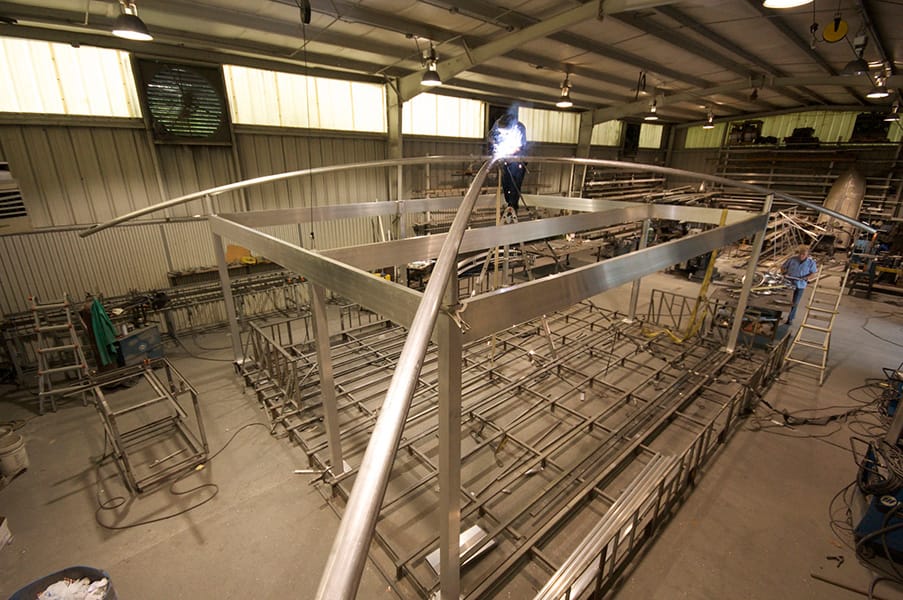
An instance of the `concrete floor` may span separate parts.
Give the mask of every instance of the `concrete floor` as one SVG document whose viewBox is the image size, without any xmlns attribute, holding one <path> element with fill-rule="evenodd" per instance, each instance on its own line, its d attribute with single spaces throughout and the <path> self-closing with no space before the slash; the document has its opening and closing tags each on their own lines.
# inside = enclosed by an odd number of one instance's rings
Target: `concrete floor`
<svg viewBox="0 0 903 600">
<path fill-rule="evenodd" d="M 227 449 L 201 471 L 175 486 L 178 492 L 206 482 L 218 485 L 216 499 L 187 513 L 148 525 L 117 531 L 102 528 L 95 523 L 98 501 L 126 494 L 116 472 L 93 464 L 105 447 L 96 411 L 70 400 L 57 411 L 34 419 L 34 403 L 13 388 L 1 389 L 0 420 L 28 419 L 20 433 L 26 437 L 31 468 L 0 491 L 0 515 L 6 516 L 16 539 L 0 552 L 0 597 L 5 597 L 34 579 L 71 565 L 88 565 L 108 570 L 120 598 L 307 598 L 313 595 L 339 521 L 307 476 L 293 475 L 293 469 L 307 466 L 302 452 L 257 426 L 240 431 Z M 811 578 L 813 571 L 865 592 L 872 577 L 829 531 L 828 504 L 834 494 L 853 479 L 856 468 L 850 452 L 824 442 L 847 446 L 848 425 L 779 429 L 764 421 L 749 420 L 713 461 L 683 506 L 626 574 L 615 595 L 619 598 L 750 598 L 854 598 L 863 596 Z M 791 411 L 849 403 L 845 392 L 903 360 L 903 312 L 898 304 L 846 297 L 834 335 L 829 378 L 818 388 L 814 375 L 798 367 L 786 373 L 765 397 L 774 405 Z M 169 356 L 200 391 L 211 451 L 219 450 L 243 424 L 266 420 L 228 362 L 227 337 L 215 332 L 185 343 L 196 355 L 220 361 L 194 359 L 179 348 L 166 348 Z M 174 496 L 165 489 L 98 516 L 104 523 L 122 525 L 174 514 L 210 497 L 210 486 L 184 496 Z M 364 599 L 394 597 L 389 583 L 369 564 L 358 595 Z M 668 275 L 648 277 L 643 288 L 662 287 L 686 294 L 695 294 L 696 285 Z M 629 286 L 605 294 L 598 302 L 625 311 Z M 882 582 L 875 597 L 901 598 L 903 587 L 892 590 Z M 841 554 L 847 558 L 839 568 L 825 556 Z M 881 340 L 862 329 L 867 320 L 868 328 L 891 342 Z M 804 437 L 831 433 L 825 440 Z M 757 416 L 769 416 L 763 406 Z"/>
</svg>

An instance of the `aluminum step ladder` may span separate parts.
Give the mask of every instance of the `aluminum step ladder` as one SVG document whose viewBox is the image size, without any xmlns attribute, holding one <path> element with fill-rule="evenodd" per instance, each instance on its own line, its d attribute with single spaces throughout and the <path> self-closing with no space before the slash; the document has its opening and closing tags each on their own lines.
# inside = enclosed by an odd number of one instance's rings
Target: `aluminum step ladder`
<svg viewBox="0 0 903 600">
<path fill-rule="evenodd" d="M 84 395 L 88 391 L 90 373 L 78 334 L 73 323 L 71 302 L 67 296 L 58 302 L 41 304 L 36 296 L 31 296 L 29 301 L 34 320 L 34 327 L 37 337 L 36 353 L 38 369 L 37 373 L 39 408 L 39 414 L 44 414 L 45 401 L 49 401 L 52 410 L 56 411 L 56 398 L 83 393 L 83 403 L 88 403 Z M 64 380 L 54 382 L 55 376 L 64 376 Z"/>
<path fill-rule="evenodd" d="M 820 286 L 822 279 L 822 269 L 819 270 L 810 294 L 803 320 L 785 356 L 785 361 L 819 369 L 819 387 L 823 384 L 830 347 L 831 334 L 850 271 L 849 263 L 843 273 L 839 288 L 826 289 Z"/>
</svg>

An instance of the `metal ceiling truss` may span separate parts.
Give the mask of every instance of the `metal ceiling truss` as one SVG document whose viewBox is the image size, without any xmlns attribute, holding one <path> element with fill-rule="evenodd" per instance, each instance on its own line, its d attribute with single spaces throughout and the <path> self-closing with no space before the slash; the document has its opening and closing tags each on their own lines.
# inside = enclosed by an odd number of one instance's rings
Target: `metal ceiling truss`
<svg viewBox="0 0 903 600">
<path fill-rule="evenodd" d="M 695 31 L 699 34 L 763 70 L 767 74 L 777 77 L 788 77 L 787 73 L 748 51 L 710 28 L 695 21 L 690 16 L 673 6 L 661 6 L 657 11 L 682 25 Z M 832 104 L 827 98 L 803 86 L 800 90 L 818 103 L 826 105 Z M 805 106 L 811 103 L 803 96 L 784 90 L 785 95 Z"/>
<path fill-rule="evenodd" d="M 758 0 L 746 0 L 749 4 L 788 40 L 823 69 L 828 75 L 837 76 L 838 72 L 817 52 L 811 47 L 809 42 L 802 37 L 777 13 L 767 8 Z M 867 104 L 865 98 L 854 88 L 845 85 L 844 89 L 858 102 L 863 105 Z"/>
</svg>

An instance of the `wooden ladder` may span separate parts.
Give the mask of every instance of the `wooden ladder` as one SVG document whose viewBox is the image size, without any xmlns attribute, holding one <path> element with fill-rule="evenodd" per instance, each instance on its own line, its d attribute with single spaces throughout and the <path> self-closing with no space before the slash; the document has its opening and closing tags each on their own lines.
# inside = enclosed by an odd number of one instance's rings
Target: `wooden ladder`
<svg viewBox="0 0 903 600">
<path fill-rule="evenodd" d="M 844 271 L 838 290 L 819 289 L 822 277 L 822 269 L 819 270 L 809 298 L 803 320 L 785 356 L 786 361 L 814 368 L 819 370 L 819 385 L 823 384 L 830 347 L 830 339 L 835 320 L 839 312 L 839 306 L 850 270 L 849 263 Z"/>
<path fill-rule="evenodd" d="M 67 296 L 60 302 L 41 304 L 33 295 L 29 300 L 34 319 L 34 326 L 37 337 L 36 353 L 38 366 L 37 379 L 38 383 L 39 413 L 43 415 L 45 400 L 49 401 L 52 410 L 56 412 L 56 398 L 86 392 L 89 386 L 89 370 L 81 344 L 72 319 L 72 306 Z M 55 384 L 53 378 L 58 374 L 67 378 Z"/>
</svg>

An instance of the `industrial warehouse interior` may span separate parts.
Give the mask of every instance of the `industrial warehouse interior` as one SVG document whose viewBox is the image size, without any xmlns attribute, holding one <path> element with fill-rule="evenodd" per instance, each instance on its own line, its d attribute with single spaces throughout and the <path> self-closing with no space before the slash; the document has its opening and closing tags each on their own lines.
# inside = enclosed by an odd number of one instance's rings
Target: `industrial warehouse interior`
<svg viewBox="0 0 903 600">
<path fill-rule="evenodd" d="M 895 0 L 602 0 L 598 1 L 288 0 L 0 0 L 0 532 L 0 597 L 22 599 L 209 598 L 812 599 L 903 598 L 903 128 L 900 111 L 903 6 Z"/>
</svg>

